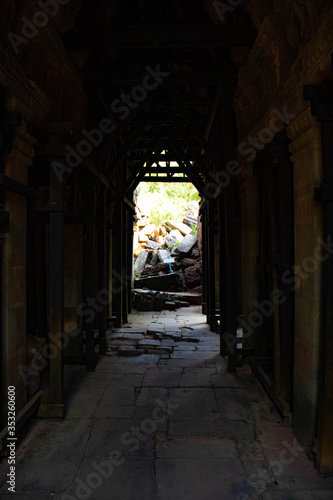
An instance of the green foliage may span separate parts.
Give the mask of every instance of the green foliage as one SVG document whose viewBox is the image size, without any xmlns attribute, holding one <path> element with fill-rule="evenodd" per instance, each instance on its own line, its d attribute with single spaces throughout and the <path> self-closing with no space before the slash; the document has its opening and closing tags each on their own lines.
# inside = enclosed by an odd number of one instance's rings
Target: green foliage
<svg viewBox="0 0 333 500">
<path fill-rule="evenodd" d="M 175 242 L 170 244 L 167 248 L 168 251 L 171 251 L 172 248 L 177 246 L 181 243 L 178 241 Z"/>
<path fill-rule="evenodd" d="M 170 219 L 176 219 L 181 220 L 186 215 L 185 208 L 190 201 L 201 201 L 198 193 L 194 186 L 190 183 L 153 183 L 141 182 L 138 187 L 139 192 L 138 205 L 141 210 L 146 214 L 150 214 L 150 222 L 154 224 L 158 225 L 165 220 Z"/>
<path fill-rule="evenodd" d="M 197 225 L 194 225 L 192 230 L 193 232 L 193 234 L 196 238 L 197 236 L 197 228 L 198 230 Z"/>
</svg>

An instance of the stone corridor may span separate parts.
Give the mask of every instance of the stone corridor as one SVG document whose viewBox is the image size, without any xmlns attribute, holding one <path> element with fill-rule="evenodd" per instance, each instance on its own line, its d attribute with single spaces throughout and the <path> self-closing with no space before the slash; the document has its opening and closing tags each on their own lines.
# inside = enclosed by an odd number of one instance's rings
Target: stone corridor
<svg viewBox="0 0 333 500">
<path fill-rule="evenodd" d="M 138 342 L 145 336 L 161 336 L 153 348 L 173 347 L 172 353 L 121 356 L 112 351 L 100 359 L 94 373 L 87 373 L 83 367 L 71 365 L 65 366 L 66 398 L 66 416 L 63 420 L 33 419 L 24 440 L 18 448 L 17 483 L 16 494 L 9 494 L 7 490 L 5 461 L 0 468 L 1 498 L 18 500 L 75 499 L 110 500 L 253 500 L 328 500 L 333 498 L 333 479 L 320 478 L 298 443 L 288 422 L 283 422 L 277 410 L 253 375 L 243 368 L 235 374 L 226 372 L 226 360 L 219 355 L 219 336 L 210 331 L 198 305 L 172 312 L 152 313 L 132 313 L 127 324 L 120 329 L 108 333 L 108 345 L 123 341 L 129 345 Z"/>
</svg>

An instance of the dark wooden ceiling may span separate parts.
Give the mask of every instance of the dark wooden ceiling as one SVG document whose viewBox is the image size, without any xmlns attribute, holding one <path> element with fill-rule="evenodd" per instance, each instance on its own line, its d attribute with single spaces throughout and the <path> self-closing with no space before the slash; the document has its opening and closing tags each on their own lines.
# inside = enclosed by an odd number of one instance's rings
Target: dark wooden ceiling
<svg viewBox="0 0 333 500">
<path fill-rule="evenodd" d="M 228 9 L 222 23 L 212 0 L 172 0 L 81 0 L 82 9 L 77 17 L 75 30 L 63 34 L 63 40 L 83 79 L 89 98 L 89 124 L 93 128 L 104 117 L 112 119 L 115 125 L 115 131 L 106 138 L 99 150 L 95 162 L 110 180 L 115 176 L 125 178 L 126 192 L 133 189 L 142 174 L 142 169 L 145 164 L 150 168 L 154 159 L 165 149 L 194 183 L 200 183 L 207 174 L 207 164 L 214 163 L 216 156 L 209 143 L 215 117 L 222 102 L 230 101 L 237 81 L 237 69 L 230 58 L 230 51 L 234 46 L 250 49 L 257 34 L 245 9 L 246 0 L 236 7 Z M 168 74 L 154 90 L 149 90 L 146 97 L 139 100 L 128 99 L 149 73 L 148 67 Z M 125 104 L 129 110 L 120 112 L 120 106 Z M 120 172 L 125 169 L 125 177 Z M 150 78 L 151 87 L 154 81 Z"/>
</svg>

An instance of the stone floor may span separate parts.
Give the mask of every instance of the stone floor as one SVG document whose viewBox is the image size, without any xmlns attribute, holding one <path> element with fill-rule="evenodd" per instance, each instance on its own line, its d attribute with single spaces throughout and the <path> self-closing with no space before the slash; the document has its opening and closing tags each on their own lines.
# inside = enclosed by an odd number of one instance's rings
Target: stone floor
<svg viewBox="0 0 333 500">
<path fill-rule="evenodd" d="M 100 358 L 95 373 L 86 373 L 81 366 L 66 366 L 66 417 L 62 421 L 33 419 L 26 437 L 17 450 L 16 494 L 8 493 L 6 483 L 7 465 L 5 459 L 0 469 L 0 498 L 7 499 L 9 495 L 16 500 L 70 500 L 77 499 L 108 500 L 253 500 L 333 500 L 333 479 L 320 478 L 296 440 L 291 428 L 282 424 L 280 415 L 252 374 L 227 374 L 225 360 L 218 354 L 218 335 L 210 333 L 198 306 L 172 312 L 132 314 L 126 327 L 109 335 L 109 344 L 119 339 L 138 341 L 156 336 L 158 343 L 152 347 L 172 347 L 172 353 L 156 353 L 125 357 L 111 351 L 108 356 Z"/>
</svg>

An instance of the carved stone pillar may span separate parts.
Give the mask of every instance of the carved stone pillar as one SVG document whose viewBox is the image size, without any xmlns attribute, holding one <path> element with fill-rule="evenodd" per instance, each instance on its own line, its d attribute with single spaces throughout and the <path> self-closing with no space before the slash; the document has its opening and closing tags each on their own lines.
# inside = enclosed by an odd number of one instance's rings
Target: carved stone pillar
<svg viewBox="0 0 333 500">
<path fill-rule="evenodd" d="M 27 367 L 26 324 L 26 268 L 27 216 L 27 201 L 24 197 L 4 189 L 4 210 L 9 212 L 9 225 L 3 241 L 3 315 L 2 319 L 3 325 L 3 368 L 2 375 L 4 387 L 15 386 L 18 405 L 17 412 L 25 405 L 27 396 L 27 386 L 17 369 L 21 366 Z M 24 122 L 20 128 L 15 128 L 15 135 L 12 145 L 12 153 L 4 155 L 4 174 L 21 183 L 27 185 L 28 168 L 32 163 L 35 152 L 33 148 L 35 141 L 26 131 Z"/>
<path fill-rule="evenodd" d="M 258 297 L 257 258 L 259 254 L 259 215 L 258 192 L 257 179 L 249 172 L 243 171 L 244 181 L 238 190 L 241 200 L 241 218 L 242 222 L 241 226 L 242 242 L 242 309 L 243 319 L 247 324 L 249 313 L 255 309 L 254 302 Z M 254 335 L 243 341 L 243 348 L 254 348 L 255 342 Z"/>
<path fill-rule="evenodd" d="M 320 124 L 311 115 L 310 106 L 294 120 L 287 129 L 287 133 L 292 142 L 289 147 L 294 165 L 294 201 L 295 223 L 295 282 L 291 284 L 295 289 L 295 347 L 294 370 L 294 427 L 297 435 L 303 445 L 310 449 L 316 432 L 320 338 L 321 294 L 321 277 L 322 264 L 316 256 L 317 239 L 322 236 L 323 227 L 322 206 L 314 201 L 314 188 L 322 183 L 322 144 Z"/>
</svg>

